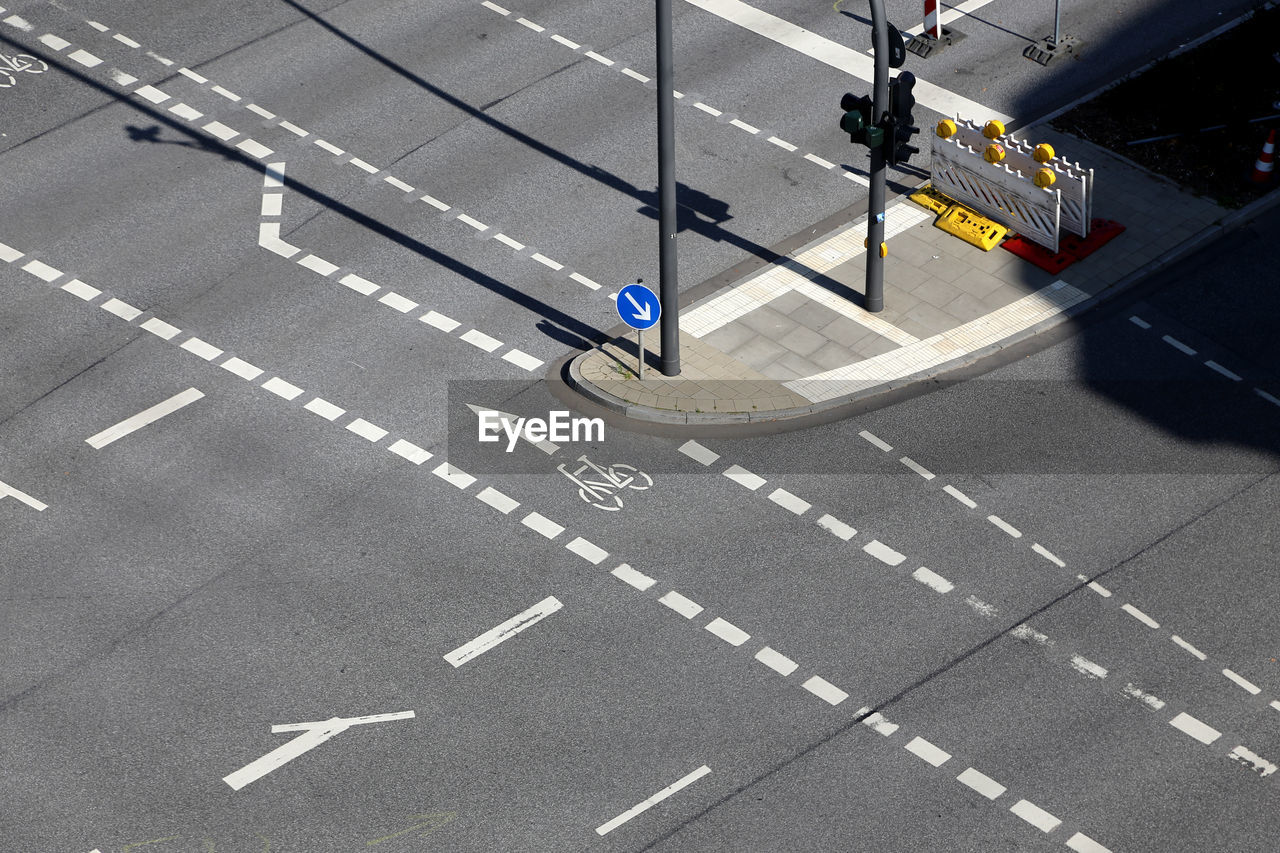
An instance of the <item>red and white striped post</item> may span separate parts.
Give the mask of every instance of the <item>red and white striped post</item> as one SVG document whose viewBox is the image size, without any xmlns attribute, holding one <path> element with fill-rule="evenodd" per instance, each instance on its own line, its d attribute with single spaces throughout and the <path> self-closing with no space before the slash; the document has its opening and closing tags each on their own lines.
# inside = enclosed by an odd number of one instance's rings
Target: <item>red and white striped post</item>
<svg viewBox="0 0 1280 853">
<path fill-rule="evenodd" d="M 925 33 L 935 39 L 940 39 L 942 35 L 941 27 L 938 12 L 938 4 L 937 0 L 924 0 L 924 23 Z"/>
</svg>

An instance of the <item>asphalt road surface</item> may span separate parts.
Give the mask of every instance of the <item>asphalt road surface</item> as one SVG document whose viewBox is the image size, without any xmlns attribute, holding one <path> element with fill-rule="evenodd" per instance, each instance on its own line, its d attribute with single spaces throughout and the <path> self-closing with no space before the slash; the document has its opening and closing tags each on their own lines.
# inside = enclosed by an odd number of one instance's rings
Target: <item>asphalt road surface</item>
<svg viewBox="0 0 1280 853">
<path fill-rule="evenodd" d="M 1201 253 L 1171 276 L 990 368 L 836 423 L 751 438 L 632 433 L 609 420 L 602 436 L 532 445 L 479 442 L 474 406 L 538 418 L 564 406 L 542 379 L 551 363 L 617 324 L 611 291 L 638 276 L 656 280 L 651 8 L 618 3 L 349 2 L 345 3 L 55 3 L 11 1 L 0 15 L 0 54 L 36 56 L 48 70 L 17 62 L 0 94 L 0 155 L 8 208 L 0 230 L 0 564 L 4 584 L 0 678 L 0 849 L 38 853 L 380 851 L 1231 851 L 1275 848 L 1280 719 L 1276 518 L 1280 517 L 1274 213 Z M 868 85 L 778 39 L 777 18 L 866 54 L 865 9 L 701 0 L 676 6 L 682 282 L 693 285 L 859 201 L 866 162 L 836 128 L 839 94 Z M 913 69 L 940 88 L 927 119 L 961 99 L 1025 122 L 1230 19 L 1248 4 L 1069 3 L 1063 18 L 1093 54 L 1044 69 L 1019 55 L 1052 21 L 1052 9 L 994 0 L 954 24 L 967 38 Z M 894 1 L 890 16 L 911 30 L 921 10 Z"/>
</svg>

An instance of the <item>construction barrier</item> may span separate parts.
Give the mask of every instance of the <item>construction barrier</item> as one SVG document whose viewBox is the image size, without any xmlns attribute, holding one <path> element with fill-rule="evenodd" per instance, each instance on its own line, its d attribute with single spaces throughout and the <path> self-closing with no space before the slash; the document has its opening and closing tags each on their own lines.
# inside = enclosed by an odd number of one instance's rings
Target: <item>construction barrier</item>
<svg viewBox="0 0 1280 853">
<path fill-rule="evenodd" d="M 1057 156 L 1050 145 L 1035 145 L 1005 133 L 1003 125 L 996 120 L 981 127 L 972 121 L 958 118 L 941 122 L 932 142 L 932 176 L 934 187 L 1056 252 L 1060 228 L 1086 238 L 1092 221 L 1093 171 Z"/>
</svg>

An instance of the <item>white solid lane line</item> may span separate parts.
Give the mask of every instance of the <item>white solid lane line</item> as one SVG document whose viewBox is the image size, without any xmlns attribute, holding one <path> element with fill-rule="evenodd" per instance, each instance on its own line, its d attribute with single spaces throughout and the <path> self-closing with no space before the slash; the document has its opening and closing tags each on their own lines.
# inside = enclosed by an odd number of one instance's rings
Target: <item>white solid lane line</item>
<svg viewBox="0 0 1280 853">
<path fill-rule="evenodd" d="M 0 500 L 8 496 L 12 496 L 28 506 L 38 511 L 42 511 L 47 508 L 46 504 L 15 488 L 1 481 L 0 482 Z"/>
<path fill-rule="evenodd" d="M 194 387 L 185 390 L 94 435 L 85 441 L 95 448 L 99 449 L 203 397 L 203 393 Z"/>
<path fill-rule="evenodd" d="M 711 772 L 708 766 L 704 765 L 636 805 L 596 828 L 597 834 L 601 836 L 605 835 L 624 823 L 640 814 L 656 804 L 676 793 Z"/>
<path fill-rule="evenodd" d="M 690 4 L 869 83 L 873 81 L 874 65 L 872 58 L 738 0 L 684 0 Z M 1007 124 L 1014 119 L 918 77 L 913 92 L 918 103 L 947 116 L 960 116 L 978 121 L 997 119 Z"/>
<path fill-rule="evenodd" d="M 549 596 L 534 606 L 509 619 L 445 655 L 444 659 L 456 668 L 485 652 L 562 608 L 562 603 L 553 596 Z"/>
<path fill-rule="evenodd" d="M 416 712 L 410 711 L 350 718 L 335 717 L 325 721 L 276 725 L 272 727 L 272 732 L 302 731 L 303 733 L 242 768 L 224 777 L 223 781 L 235 790 L 240 789 L 353 726 L 394 720 L 414 718 Z"/>
</svg>

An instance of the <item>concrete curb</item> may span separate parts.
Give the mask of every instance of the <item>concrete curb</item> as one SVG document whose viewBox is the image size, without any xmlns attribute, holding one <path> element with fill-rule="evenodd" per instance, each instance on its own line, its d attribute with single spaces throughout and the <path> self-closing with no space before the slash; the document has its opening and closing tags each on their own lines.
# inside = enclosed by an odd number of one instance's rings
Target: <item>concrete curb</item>
<svg viewBox="0 0 1280 853">
<path fill-rule="evenodd" d="M 824 413 L 831 414 L 907 386 L 941 379 L 945 375 L 981 362 L 1002 351 L 1056 328 L 1088 311 L 1123 294 L 1141 282 L 1249 222 L 1264 212 L 1280 204 L 1280 187 L 1237 211 L 1233 211 L 1176 247 L 1123 277 L 1087 299 L 1056 315 L 993 344 L 927 370 L 838 398 L 804 407 L 756 413 L 707 413 L 674 411 L 638 406 L 599 389 L 584 380 L 577 364 L 592 351 L 584 352 L 570 358 L 565 373 L 565 382 L 579 394 L 624 418 L 647 423 L 696 427 L 752 424 L 769 425 L 775 431 L 780 422 L 793 421 Z"/>
</svg>

